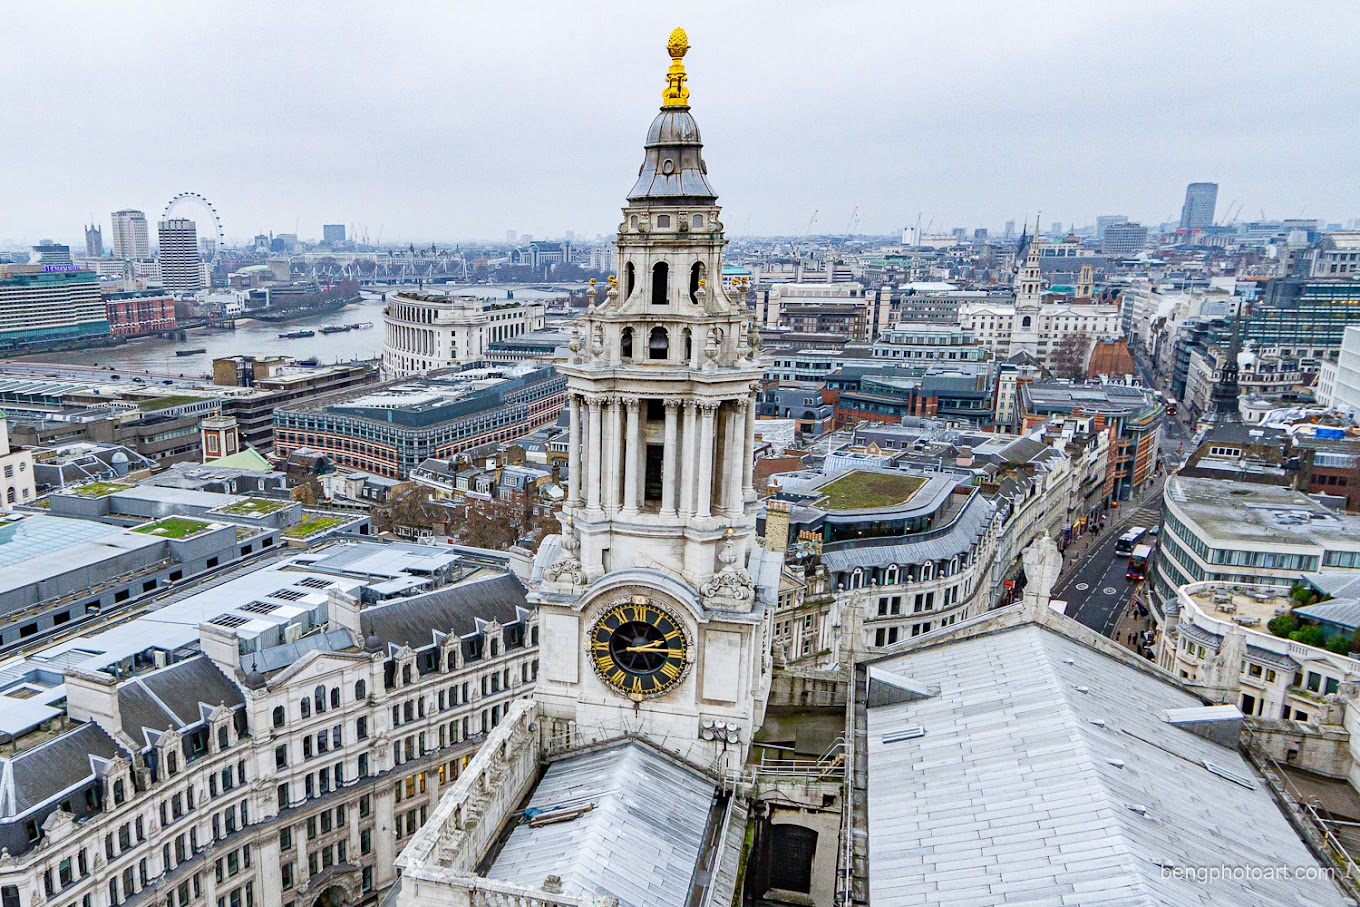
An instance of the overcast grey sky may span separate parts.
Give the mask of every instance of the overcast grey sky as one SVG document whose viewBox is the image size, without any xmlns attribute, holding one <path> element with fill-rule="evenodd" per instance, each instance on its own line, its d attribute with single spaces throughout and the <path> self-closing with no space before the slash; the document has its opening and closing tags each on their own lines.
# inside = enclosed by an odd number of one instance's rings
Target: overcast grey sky
<svg viewBox="0 0 1360 907">
<path fill-rule="evenodd" d="M 661 98 L 667 33 L 677 24 L 688 29 L 691 100 L 730 234 L 800 232 L 819 208 L 815 232 L 843 233 L 858 203 L 860 232 L 890 232 L 922 216 L 933 228 L 1000 225 L 1043 211 L 1043 222 L 1091 223 L 1098 214 L 1119 213 L 1151 223 L 1177 216 L 1187 181 L 1219 181 L 1219 217 L 1236 200 L 1244 218 L 1314 216 L 1335 221 L 1360 215 L 1360 184 L 1354 169 L 1360 126 L 1360 8 L 1354 3 L 907 2 L 521 3 L 182 2 L 32 3 L 4 0 L 1 37 L 0 240 L 75 239 L 90 214 L 106 229 L 114 208 L 141 207 L 154 220 L 175 192 L 196 190 L 216 203 L 230 241 L 273 230 L 318 238 L 324 221 L 360 225 L 385 241 L 501 238 L 508 227 L 540 236 L 610 232 L 641 159 L 641 141 Z"/>
</svg>

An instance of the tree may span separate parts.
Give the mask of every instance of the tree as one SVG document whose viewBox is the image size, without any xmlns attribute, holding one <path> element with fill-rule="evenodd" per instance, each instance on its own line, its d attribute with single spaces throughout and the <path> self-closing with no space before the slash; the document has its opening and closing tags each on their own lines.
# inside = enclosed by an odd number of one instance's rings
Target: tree
<svg viewBox="0 0 1360 907">
<path fill-rule="evenodd" d="M 523 519 L 522 510 L 510 505 L 498 507 L 491 502 L 468 502 L 465 521 L 460 537 L 463 544 L 495 550 L 507 550 L 517 542 Z"/>
<path fill-rule="evenodd" d="M 1298 627 L 1298 620 L 1290 613 L 1285 613 L 1272 618 L 1267 625 L 1270 632 L 1277 637 L 1288 638 Z"/>
<path fill-rule="evenodd" d="M 413 530 L 416 534 L 434 529 L 438 521 L 431 508 L 432 488 L 410 481 L 394 487 L 384 508 L 374 510 L 375 522 L 380 531 L 395 532 L 399 527 Z"/>
<path fill-rule="evenodd" d="M 1052 358 L 1054 374 L 1056 378 L 1079 380 L 1085 376 L 1090 345 L 1090 337 L 1083 329 L 1065 335 L 1054 345 Z"/>
</svg>

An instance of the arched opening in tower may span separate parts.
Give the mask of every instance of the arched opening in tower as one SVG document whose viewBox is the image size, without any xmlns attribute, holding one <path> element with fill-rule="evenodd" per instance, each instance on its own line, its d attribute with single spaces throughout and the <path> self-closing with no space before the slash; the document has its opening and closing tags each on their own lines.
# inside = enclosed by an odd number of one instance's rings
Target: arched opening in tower
<svg viewBox="0 0 1360 907">
<path fill-rule="evenodd" d="M 657 262 L 653 267 L 651 291 L 651 304 L 656 305 L 667 305 L 669 298 L 669 270 L 667 262 Z"/>
<path fill-rule="evenodd" d="M 652 360 L 664 360 L 668 358 L 669 349 L 668 334 L 665 328 L 658 326 L 651 330 L 648 343 L 648 358 Z"/>
</svg>

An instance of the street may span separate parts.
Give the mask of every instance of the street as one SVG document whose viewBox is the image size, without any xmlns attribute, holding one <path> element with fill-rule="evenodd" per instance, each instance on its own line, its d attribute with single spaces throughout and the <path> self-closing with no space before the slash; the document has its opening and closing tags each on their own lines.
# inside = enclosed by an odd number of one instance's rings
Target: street
<svg viewBox="0 0 1360 907">
<path fill-rule="evenodd" d="M 1161 525 L 1160 486 L 1159 482 L 1144 505 L 1119 511 L 1118 521 L 1107 527 L 1092 547 L 1070 548 L 1065 560 L 1065 570 L 1053 592 L 1054 598 L 1068 602 L 1066 614 L 1103 635 L 1110 636 L 1122 611 L 1130 601 L 1137 585 L 1125 578 L 1128 562 L 1127 556 L 1116 556 L 1114 550 L 1120 535 L 1133 525 L 1149 528 Z"/>
</svg>

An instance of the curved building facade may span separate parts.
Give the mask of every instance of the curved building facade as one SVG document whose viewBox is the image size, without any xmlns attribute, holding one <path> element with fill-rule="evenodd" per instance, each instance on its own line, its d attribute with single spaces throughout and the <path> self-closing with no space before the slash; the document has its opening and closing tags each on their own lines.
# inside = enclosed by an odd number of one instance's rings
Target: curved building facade
<svg viewBox="0 0 1360 907">
<path fill-rule="evenodd" d="M 400 294 L 389 300 L 383 312 L 384 332 L 383 372 L 386 378 L 395 378 L 463 365 L 483 359 L 491 344 L 535 331 L 544 326 L 545 307 L 542 303 L 484 299 L 470 295 L 450 296 Z"/>
</svg>

